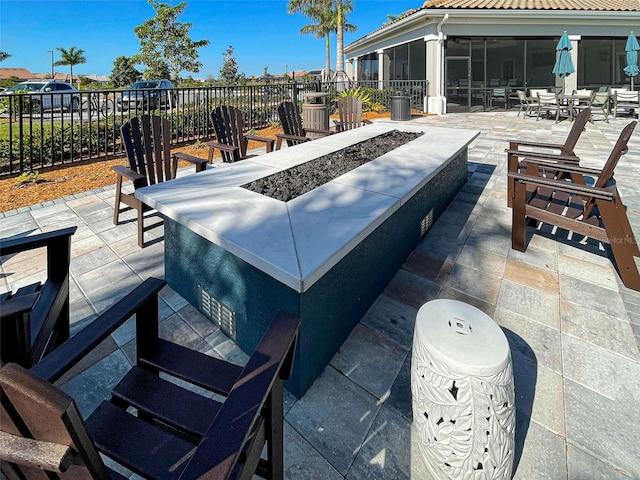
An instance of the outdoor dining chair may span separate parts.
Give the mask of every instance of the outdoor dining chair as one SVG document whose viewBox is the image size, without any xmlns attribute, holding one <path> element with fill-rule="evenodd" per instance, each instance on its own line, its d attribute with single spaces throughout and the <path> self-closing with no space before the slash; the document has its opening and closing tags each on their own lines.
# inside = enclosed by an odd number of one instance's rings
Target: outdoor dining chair
<svg viewBox="0 0 640 480">
<path fill-rule="evenodd" d="M 529 116 L 532 106 L 532 101 L 526 95 L 524 90 L 517 90 L 517 95 L 519 103 L 519 110 L 517 116 L 524 110 L 524 117 Z"/>
<path fill-rule="evenodd" d="M 555 112 L 555 120 L 557 124 L 559 122 L 560 112 L 567 109 L 562 106 L 559 99 L 559 95 L 556 93 L 538 93 L 537 96 L 538 99 L 537 120 L 540 120 L 541 112 L 545 111 L 547 116 L 548 115 L 553 112 Z"/>
<path fill-rule="evenodd" d="M 617 117 L 618 111 L 627 112 L 638 117 L 640 113 L 640 92 L 636 91 L 614 91 L 612 99 L 612 110 L 614 119 Z"/>
</svg>

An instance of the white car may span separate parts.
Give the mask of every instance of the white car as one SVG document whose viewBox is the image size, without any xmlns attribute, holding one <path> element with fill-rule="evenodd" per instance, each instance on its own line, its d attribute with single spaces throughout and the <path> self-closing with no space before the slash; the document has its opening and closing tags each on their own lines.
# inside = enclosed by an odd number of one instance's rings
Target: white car
<svg viewBox="0 0 640 480">
<path fill-rule="evenodd" d="M 79 91 L 70 84 L 61 81 L 45 80 L 30 80 L 19 83 L 8 89 L 0 93 L 3 96 L 14 94 L 29 94 L 32 105 L 31 110 L 34 114 L 42 111 L 54 109 L 63 109 L 71 111 L 76 111 L 80 108 L 81 102 L 81 95 Z"/>
</svg>

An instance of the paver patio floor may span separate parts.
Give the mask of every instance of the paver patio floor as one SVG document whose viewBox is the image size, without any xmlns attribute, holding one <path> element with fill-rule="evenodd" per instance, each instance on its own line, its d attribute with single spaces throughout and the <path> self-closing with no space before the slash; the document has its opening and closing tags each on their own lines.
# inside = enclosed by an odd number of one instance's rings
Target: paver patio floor
<svg viewBox="0 0 640 480">
<path fill-rule="evenodd" d="M 510 343 L 516 387 L 517 417 L 515 479 L 640 479 L 640 294 L 623 287 L 604 250 L 598 244 L 545 228 L 533 234 L 525 254 L 510 249 L 511 211 L 506 206 L 506 146 L 510 138 L 563 142 L 572 124 L 518 117 L 512 112 L 498 111 L 419 118 L 412 121 L 437 126 L 471 128 L 482 132 L 469 148 L 469 180 L 440 219 L 436 222 L 361 321 L 317 381 L 300 401 L 288 394 L 285 407 L 285 466 L 288 479 L 428 478 L 411 432 L 410 360 L 414 321 L 420 305 L 437 297 L 463 300 L 483 310 L 500 324 Z M 158 241 L 144 249 L 137 248 L 135 221 L 115 227 L 112 223 L 114 186 L 55 202 L 0 214 L 0 236 L 22 235 L 76 224 L 79 228 L 72 239 L 71 298 L 73 333 L 78 331 L 147 276 L 164 276 L 162 227 L 150 231 Z M 160 293 L 161 334 L 187 346 L 242 364 L 249 357 L 168 286 Z M 83 413 L 89 413 L 130 366 L 134 325 L 129 322 L 98 349 L 93 366 L 62 382 L 62 388 L 75 397 Z M 640 131 L 637 129 L 614 175 L 637 238 L 640 232 Z M 601 167 L 628 118 L 619 118 L 607 124 L 598 117 L 582 136 L 576 150 L 585 166 Z M 43 278 L 44 255 L 20 255 L 2 259 L 1 292 Z"/>
</svg>

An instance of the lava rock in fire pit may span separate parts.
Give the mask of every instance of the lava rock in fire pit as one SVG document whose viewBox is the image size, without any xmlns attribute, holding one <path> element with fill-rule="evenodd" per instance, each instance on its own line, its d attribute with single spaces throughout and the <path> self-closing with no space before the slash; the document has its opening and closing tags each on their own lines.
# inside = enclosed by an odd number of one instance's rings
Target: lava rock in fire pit
<svg viewBox="0 0 640 480">
<path fill-rule="evenodd" d="M 405 132 L 394 130 L 334 152 L 309 161 L 300 165 L 246 184 L 241 187 L 286 202 L 312 190 L 360 166 L 421 136 L 424 132 Z"/>
</svg>

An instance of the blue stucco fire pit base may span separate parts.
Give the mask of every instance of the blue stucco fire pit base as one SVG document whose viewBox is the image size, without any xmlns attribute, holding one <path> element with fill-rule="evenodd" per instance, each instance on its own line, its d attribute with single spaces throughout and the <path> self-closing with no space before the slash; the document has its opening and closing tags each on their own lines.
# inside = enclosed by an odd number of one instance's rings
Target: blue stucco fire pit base
<svg viewBox="0 0 640 480">
<path fill-rule="evenodd" d="M 252 352 L 271 320 L 280 309 L 300 315 L 303 319 L 292 377 L 285 386 L 300 399 L 323 370 L 336 352 L 418 243 L 431 223 L 437 219 L 467 180 L 467 152 L 466 145 L 409 198 L 338 261 L 308 287 L 295 289 L 226 249 L 195 232 L 182 222 L 174 220 L 165 211 L 165 275 L 170 286 L 204 314 L 211 316 L 211 298 L 234 318 L 220 320 L 225 331 L 248 353 Z"/>
</svg>

